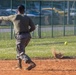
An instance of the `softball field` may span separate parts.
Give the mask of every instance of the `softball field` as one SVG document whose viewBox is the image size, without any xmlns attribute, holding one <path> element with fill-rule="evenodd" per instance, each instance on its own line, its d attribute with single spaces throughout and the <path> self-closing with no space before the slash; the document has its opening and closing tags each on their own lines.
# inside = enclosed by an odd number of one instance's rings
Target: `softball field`
<svg viewBox="0 0 76 75">
<path fill-rule="evenodd" d="M 30 71 L 25 70 L 25 69 L 28 65 L 23 62 L 22 61 L 23 65 L 23 67 L 20 71 L 20 69 L 16 69 L 14 68 L 17 62 L 16 60 L 0 60 L 0 75 L 76 75 L 76 59 L 33 59 L 33 60 L 36 64 L 37 66 L 33 69 Z"/>
</svg>

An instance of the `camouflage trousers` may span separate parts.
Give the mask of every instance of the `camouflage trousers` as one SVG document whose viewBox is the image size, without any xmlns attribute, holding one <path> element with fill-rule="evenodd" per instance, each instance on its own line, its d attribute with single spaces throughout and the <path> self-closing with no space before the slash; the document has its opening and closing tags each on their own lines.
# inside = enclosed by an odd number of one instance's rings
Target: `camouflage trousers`
<svg viewBox="0 0 76 75">
<path fill-rule="evenodd" d="M 17 59 L 21 59 L 25 61 L 26 63 L 30 63 L 31 61 L 30 57 L 25 53 L 25 49 L 29 42 L 31 38 L 31 35 L 28 33 L 24 33 L 26 34 L 21 34 L 15 35 L 16 39 L 16 47 L 17 55 Z"/>
</svg>

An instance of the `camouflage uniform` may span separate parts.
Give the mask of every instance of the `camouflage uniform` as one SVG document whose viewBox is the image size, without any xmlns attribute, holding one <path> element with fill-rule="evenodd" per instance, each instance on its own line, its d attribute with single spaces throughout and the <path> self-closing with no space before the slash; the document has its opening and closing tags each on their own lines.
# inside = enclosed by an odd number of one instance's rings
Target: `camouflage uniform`
<svg viewBox="0 0 76 75">
<path fill-rule="evenodd" d="M 27 16 L 23 14 L 16 14 L 18 15 L 5 16 L 7 17 L 4 16 L 0 17 L 0 20 L 5 20 L 13 22 L 15 34 L 16 42 L 17 49 L 16 47 L 17 53 L 17 58 L 20 59 L 18 58 L 22 59 L 27 63 L 31 62 L 31 60 L 29 56 L 25 54 L 25 48 L 28 44 L 31 38 L 30 31 L 31 33 L 34 29 L 35 31 L 35 26 L 31 19 Z"/>
</svg>

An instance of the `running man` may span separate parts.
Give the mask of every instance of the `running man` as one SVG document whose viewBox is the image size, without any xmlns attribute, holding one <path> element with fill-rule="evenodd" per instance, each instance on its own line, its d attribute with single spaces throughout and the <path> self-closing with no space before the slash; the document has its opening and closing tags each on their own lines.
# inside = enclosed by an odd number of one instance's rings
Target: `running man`
<svg viewBox="0 0 76 75">
<path fill-rule="evenodd" d="M 21 6 L 18 6 L 17 13 L 16 15 L 5 16 L 1 16 L 0 19 L 0 21 L 5 20 L 5 21 L 9 21 L 13 22 L 15 35 L 16 41 L 16 45 L 17 55 L 18 63 L 16 68 L 18 68 L 22 69 L 22 60 L 26 61 L 24 62 L 30 65 L 25 69 L 30 70 L 36 66 L 36 65 L 31 59 L 25 52 L 25 49 L 29 42 L 31 38 L 30 32 L 34 31 L 35 30 L 35 26 L 33 22 L 28 16 L 24 15 L 25 11 L 25 7 L 23 5 L 19 5 Z"/>
</svg>

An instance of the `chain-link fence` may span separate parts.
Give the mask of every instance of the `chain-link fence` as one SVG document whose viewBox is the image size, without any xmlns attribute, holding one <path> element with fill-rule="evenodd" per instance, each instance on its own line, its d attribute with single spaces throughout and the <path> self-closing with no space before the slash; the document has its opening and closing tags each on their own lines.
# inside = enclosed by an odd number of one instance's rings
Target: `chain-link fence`
<svg viewBox="0 0 76 75">
<path fill-rule="evenodd" d="M 54 0 L 55 1 L 51 0 L 53 1 L 49 0 L 41 0 L 43 1 L 37 0 L 2 0 L 0 3 L 0 16 L 7 16 L 12 14 L 16 14 L 17 12 L 17 6 L 21 4 L 25 5 L 26 8 L 25 13 L 27 16 L 31 17 L 31 18 L 35 24 L 36 26 L 36 30 L 33 32 L 31 34 L 33 38 L 42 38 L 47 37 L 45 38 L 50 37 L 64 36 L 69 35 L 75 35 L 76 33 L 76 21 L 75 23 L 76 17 L 76 1 L 73 1 L 69 0 L 71 1 L 65 0 L 67 1 L 61 0 L 56 0 L 58 1 Z M 3 38 L 1 39 L 7 38 L 12 39 L 13 37 L 13 27 L 11 23 L 9 22 L 2 21 L 2 23 L 0 25 L 0 39 Z"/>
</svg>

